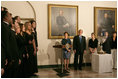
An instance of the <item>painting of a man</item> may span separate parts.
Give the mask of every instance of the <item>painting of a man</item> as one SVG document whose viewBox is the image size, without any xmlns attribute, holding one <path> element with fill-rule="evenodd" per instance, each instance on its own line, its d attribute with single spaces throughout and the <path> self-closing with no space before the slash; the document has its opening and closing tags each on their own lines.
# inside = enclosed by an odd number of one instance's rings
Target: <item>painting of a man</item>
<svg viewBox="0 0 118 79">
<path fill-rule="evenodd" d="M 100 36 L 104 36 L 105 32 L 108 32 L 110 37 L 115 30 L 115 10 L 98 10 L 97 17 L 97 29 L 98 27 L 97 31 L 97 35 Z"/>
<path fill-rule="evenodd" d="M 65 17 L 63 15 L 63 11 L 61 9 L 59 12 L 59 16 L 56 17 L 56 21 L 58 28 L 60 32 L 60 34 L 65 33 L 63 32 L 68 32 L 69 30 L 69 24 Z"/>
<path fill-rule="evenodd" d="M 78 12 L 77 7 L 78 6 L 74 7 L 76 6 L 72 7 L 73 6 L 66 7 L 68 6 L 64 7 L 66 6 L 62 7 L 61 5 L 58 5 L 58 8 L 56 5 L 52 5 L 54 6 L 49 9 L 51 9 L 49 13 L 50 13 L 51 18 L 49 19 L 49 23 L 51 23 L 49 27 L 50 27 L 49 31 L 51 32 L 51 34 L 49 33 L 49 38 L 62 38 L 64 32 L 68 32 L 70 37 L 72 37 L 76 35 L 77 33 L 77 19 L 78 21 L 77 17 L 78 19 L 77 12 L 78 14 L 77 10 Z"/>
</svg>

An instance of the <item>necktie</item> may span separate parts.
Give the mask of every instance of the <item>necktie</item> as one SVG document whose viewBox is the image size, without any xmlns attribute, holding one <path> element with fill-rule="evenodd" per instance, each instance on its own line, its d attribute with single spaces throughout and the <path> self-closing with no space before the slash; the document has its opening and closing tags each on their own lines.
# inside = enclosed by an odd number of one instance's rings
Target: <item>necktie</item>
<svg viewBox="0 0 118 79">
<path fill-rule="evenodd" d="M 80 42 L 81 44 L 82 37 L 80 35 L 79 39 L 80 37 Z"/>
</svg>

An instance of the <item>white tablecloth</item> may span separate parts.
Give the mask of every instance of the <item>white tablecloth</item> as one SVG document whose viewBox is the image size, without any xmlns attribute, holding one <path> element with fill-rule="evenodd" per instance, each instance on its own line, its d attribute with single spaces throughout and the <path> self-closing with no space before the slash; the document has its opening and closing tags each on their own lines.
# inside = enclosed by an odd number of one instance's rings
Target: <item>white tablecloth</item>
<svg viewBox="0 0 118 79">
<path fill-rule="evenodd" d="M 112 72 L 112 55 L 110 54 L 92 54 L 92 70 L 99 73 L 108 72 Z"/>
</svg>

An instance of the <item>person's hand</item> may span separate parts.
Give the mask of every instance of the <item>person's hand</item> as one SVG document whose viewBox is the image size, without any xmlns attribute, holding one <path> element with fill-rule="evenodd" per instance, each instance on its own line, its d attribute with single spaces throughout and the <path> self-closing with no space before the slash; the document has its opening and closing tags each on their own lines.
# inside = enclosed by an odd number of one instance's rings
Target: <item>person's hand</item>
<svg viewBox="0 0 118 79">
<path fill-rule="evenodd" d="M 38 51 L 38 46 L 37 48 L 37 53 Z"/>
<path fill-rule="evenodd" d="M 75 54 L 76 52 L 76 50 L 72 50 L 74 51 Z"/>
<path fill-rule="evenodd" d="M 4 68 L 1 68 L 1 76 L 3 76 L 4 72 Z"/>
<path fill-rule="evenodd" d="M 95 53 L 95 49 L 94 48 L 93 53 Z"/>
<path fill-rule="evenodd" d="M 91 52 L 95 53 L 96 48 Z"/>
<path fill-rule="evenodd" d="M 29 44 L 32 44 L 32 42 L 33 41 L 29 40 Z"/>
<path fill-rule="evenodd" d="M 84 53 L 86 53 L 86 50 L 84 50 Z"/>
<path fill-rule="evenodd" d="M 27 60 L 29 58 L 29 54 L 27 52 L 26 57 L 27 55 Z"/>
<path fill-rule="evenodd" d="M 34 50 L 34 56 L 36 56 L 36 50 Z"/>
<path fill-rule="evenodd" d="M 113 24 L 112 26 L 113 30 L 115 27 Z"/>
<path fill-rule="evenodd" d="M 21 59 L 19 59 L 19 64 L 21 64 Z"/>
<path fill-rule="evenodd" d="M 90 48 L 89 47 L 90 53 L 92 53 L 92 49 Z"/>
<path fill-rule="evenodd" d="M 91 48 L 90 50 L 91 54 L 93 52 Z"/>
<path fill-rule="evenodd" d="M 65 45 L 62 45 L 62 48 L 65 48 Z"/>
<path fill-rule="evenodd" d="M 70 48 L 72 48 L 72 45 L 70 45 Z"/>
<path fill-rule="evenodd" d="M 23 58 L 25 58 L 25 54 L 23 54 Z"/>
<path fill-rule="evenodd" d="M 68 50 L 68 52 L 71 52 L 71 50 Z"/>
<path fill-rule="evenodd" d="M 7 65 L 8 64 L 8 60 L 6 59 L 5 61 L 5 65 Z"/>
<path fill-rule="evenodd" d="M 91 54 L 94 53 L 94 49 L 93 51 L 92 49 Z"/>
</svg>

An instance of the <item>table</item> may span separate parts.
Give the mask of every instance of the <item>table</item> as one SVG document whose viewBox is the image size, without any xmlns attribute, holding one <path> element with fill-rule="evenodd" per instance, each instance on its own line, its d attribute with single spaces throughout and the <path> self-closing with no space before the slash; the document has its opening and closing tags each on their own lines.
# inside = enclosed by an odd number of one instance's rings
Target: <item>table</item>
<svg viewBox="0 0 118 79">
<path fill-rule="evenodd" d="M 110 54 L 92 54 L 92 70 L 99 73 L 108 72 L 112 72 L 112 55 Z"/>
</svg>

